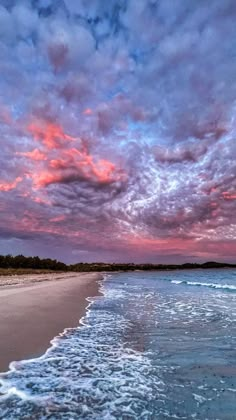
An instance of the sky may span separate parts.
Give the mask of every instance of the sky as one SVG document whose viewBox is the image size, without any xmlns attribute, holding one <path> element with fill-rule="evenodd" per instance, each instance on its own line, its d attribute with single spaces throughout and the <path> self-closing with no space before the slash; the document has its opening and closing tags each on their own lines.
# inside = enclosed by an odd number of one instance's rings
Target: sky
<svg viewBox="0 0 236 420">
<path fill-rule="evenodd" d="M 21 254 L 55 258 L 69 263 L 83 261 L 177 263 L 213 260 L 235 262 L 236 245 L 236 0 L 0 0 L 0 254 Z"/>
</svg>

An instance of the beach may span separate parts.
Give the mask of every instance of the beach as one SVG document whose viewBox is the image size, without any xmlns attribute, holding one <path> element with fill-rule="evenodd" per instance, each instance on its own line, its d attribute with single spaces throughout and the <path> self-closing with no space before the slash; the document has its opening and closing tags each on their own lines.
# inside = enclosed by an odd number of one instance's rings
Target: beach
<svg viewBox="0 0 236 420">
<path fill-rule="evenodd" d="M 10 339 L 26 354 L 17 357 L 15 352 L 9 359 L 28 359 L 11 364 L 11 371 L 0 374 L 0 418 L 9 420 L 22 419 L 107 419 L 158 419 L 169 420 L 174 418 L 189 419 L 235 419 L 235 400 L 236 378 L 235 372 L 236 324 L 236 270 L 212 270 L 186 270 L 146 272 L 119 272 L 105 275 L 105 281 L 100 281 L 99 294 L 95 286 L 98 275 L 85 274 L 63 280 L 58 279 L 29 286 L 19 286 L 16 293 L 18 301 L 11 307 L 19 310 L 19 321 L 13 320 L 10 334 L 7 329 L 3 336 L 8 340 L 8 346 L 2 354 L 9 352 Z M 80 326 L 78 320 L 84 313 L 86 295 L 94 296 Z M 49 343 L 51 338 L 73 323 L 76 328 L 66 330 Z M 32 307 L 28 307 L 26 302 L 32 301 Z M 9 302 L 14 296 L 13 292 L 9 296 Z M 21 291 L 23 311 L 20 305 Z M 39 342 L 32 345 L 38 336 Z M 11 290 L 8 285 L 5 294 Z M 43 356 L 34 358 L 39 354 Z"/>
<path fill-rule="evenodd" d="M 86 298 L 98 295 L 98 280 L 102 278 L 102 274 L 92 273 L 46 273 L 48 274 L 17 276 L 4 276 L 0 278 L 0 372 L 7 371 L 9 367 L 10 362 L 36 357 L 42 355 L 50 346 L 50 342 L 54 337 L 63 332 L 65 328 L 75 327 L 79 325 L 80 320 L 85 314 L 88 303 Z"/>
</svg>

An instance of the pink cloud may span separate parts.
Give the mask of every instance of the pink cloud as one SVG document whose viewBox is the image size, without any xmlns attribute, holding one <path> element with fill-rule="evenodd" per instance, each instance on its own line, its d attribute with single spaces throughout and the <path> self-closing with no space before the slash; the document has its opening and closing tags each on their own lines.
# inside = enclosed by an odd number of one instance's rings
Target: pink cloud
<svg viewBox="0 0 236 420">
<path fill-rule="evenodd" d="M 34 149 L 33 151 L 25 152 L 17 152 L 17 154 L 28 158 L 34 161 L 39 161 L 46 160 L 47 158 L 45 154 L 46 153 L 44 153 L 38 149 Z"/>
<path fill-rule="evenodd" d="M 12 190 L 16 188 L 18 184 L 22 181 L 22 177 L 18 177 L 12 182 L 0 182 L 0 191 L 7 192 Z"/>
<path fill-rule="evenodd" d="M 50 219 L 50 222 L 55 223 L 59 223 L 65 220 L 65 216 L 63 215 L 58 215 L 60 216 L 56 216 Z"/>
<path fill-rule="evenodd" d="M 93 156 L 86 151 L 83 151 L 73 148 L 62 152 L 61 151 L 61 156 L 55 159 L 51 159 L 49 162 L 49 167 L 44 171 L 36 175 L 33 175 L 34 182 L 39 187 L 43 187 L 51 184 L 67 182 L 79 180 L 86 180 L 90 182 L 97 182 L 102 184 L 106 184 L 118 181 L 124 179 L 124 173 L 111 162 L 104 159 L 95 160 Z"/>
<path fill-rule="evenodd" d="M 27 126 L 28 130 L 35 140 L 40 141 L 49 149 L 60 148 L 62 144 L 62 141 L 65 140 L 69 142 L 74 140 L 75 142 L 76 138 L 65 133 L 62 127 L 58 124 L 53 123 L 49 122 L 38 121 L 32 123 Z"/>
<path fill-rule="evenodd" d="M 223 198 L 226 200 L 236 200 L 236 195 L 235 193 L 231 193 L 227 191 L 226 191 L 222 193 Z"/>
<path fill-rule="evenodd" d="M 93 113 L 92 109 L 88 108 L 86 108 L 83 112 L 83 114 L 88 116 L 93 114 Z"/>
</svg>

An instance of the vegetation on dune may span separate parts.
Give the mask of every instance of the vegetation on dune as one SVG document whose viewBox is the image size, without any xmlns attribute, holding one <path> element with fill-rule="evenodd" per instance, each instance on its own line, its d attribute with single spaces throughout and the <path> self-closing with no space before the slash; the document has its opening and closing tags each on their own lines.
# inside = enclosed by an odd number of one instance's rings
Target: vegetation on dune
<svg viewBox="0 0 236 420">
<path fill-rule="evenodd" d="M 61 262 L 47 258 L 48 259 L 41 259 L 37 256 L 33 257 L 26 257 L 22 255 L 13 256 L 9 255 L 4 256 L 0 254 L 0 275 L 13 274 L 41 273 L 48 271 L 64 271 L 87 272 L 97 272 L 128 271 L 143 270 L 147 271 L 154 270 L 174 270 L 178 269 L 217 268 L 236 267 L 236 264 L 231 264 L 215 262 L 207 262 L 202 264 L 194 263 L 186 263 L 181 265 L 161 264 L 153 264 L 113 263 L 79 263 L 71 265 L 67 265 Z"/>
<path fill-rule="evenodd" d="M 10 270 L 18 269 L 37 270 L 41 270 L 46 271 L 44 270 L 67 271 L 69 267 L 65 264 L 56 260 L 49 259 L 49 258 L 45 259 L 41 259 L 37 256 L 31 257 L 26 257 L 22 255 L 13 256 L 11 255 L 5 255 L 7 256 L 0 255 L 0 268 Z"/>
<path fill-rule="evenodd" d="M 232 264 L 213 262 L 207 262 L 202 264 L 194 263 L 186 263 L 181 265 L 165 264 L 145 264 L 123 263 L 125 264 L 119 263 L 115 263 L 111 264 L 107 263 L 79 263 L 69 266 L 70 271 L 129 271 L 142 270 L 146 271 L 155 270 L 168 270 L 187 269 L 191 269 L 204 268 L 202 269 L 211 268 L 217 268 L 236 267 L 236 264 Z"/>
</svg>

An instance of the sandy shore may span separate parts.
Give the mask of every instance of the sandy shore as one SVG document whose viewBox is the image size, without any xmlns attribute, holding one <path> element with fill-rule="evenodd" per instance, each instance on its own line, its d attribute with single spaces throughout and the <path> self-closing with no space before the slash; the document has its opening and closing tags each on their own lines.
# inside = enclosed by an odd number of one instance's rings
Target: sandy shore
<svg viewBox="0 0 236 420">
<path fill-rule="evenodd" d="M 42 275 L 16 276 L 12 279 L 1 277 L 0 285 L 0 372 L 8 370 L 9 362 L 40 356 L 50 345 L 50 340 L 63 331 L 65 328 L 78 326 L 80 318 L 85 314 L 85 309 L 88 303 L 85 299 L 89 296 L 96 296 L 98 293 L 98 280 L 102 278 L 102 274 L 92 273 L 62 273 L 56 274 Z"/>
</svg>

